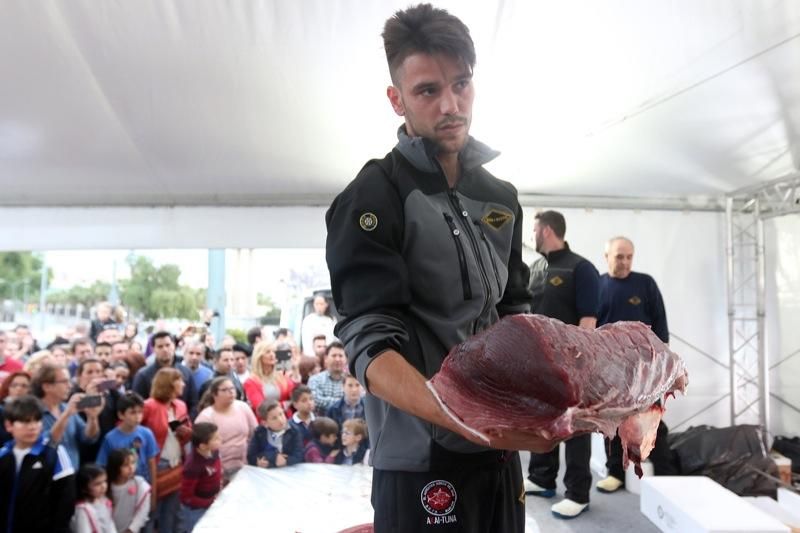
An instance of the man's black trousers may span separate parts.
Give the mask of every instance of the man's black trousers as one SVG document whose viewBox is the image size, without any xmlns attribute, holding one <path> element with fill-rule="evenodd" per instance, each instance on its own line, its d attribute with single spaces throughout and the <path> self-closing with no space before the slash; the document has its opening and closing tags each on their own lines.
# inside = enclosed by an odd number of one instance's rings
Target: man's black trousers
<svg viewBox="0 0 800 533">
<path fill-rule="evenodd" d="M 564 478 L 566 489 L 565 497 L 578 503 L 589 503 L 589 492 L 591 487 L 592 477 L 590 468 L 591 450 L 591 434 L 584 434 L 565 441 L 565 448 L 566 470 Z M 559 468 L 559 446 L 556 446 L 551 452 L 544 454 L 531 453 L 529 468 L 529 479 L 536 484 L 546 489 L 555 489 Z"/>
<path fill-rule="evenodd" d="M 525 529 L 525 501 L 519 456 L 518 452 L 507 452 L 504 456 L 498 451 L 494 460 L 486 464 L 465 464 L 423 473 L 379 470 L 373 469 L 372 492 L 372 503 L 374 510 L 374 532 L 379 533 L 411 533 L 425 531 L 451 531 L 475 533 L 523 533 Z"/>
</svg>

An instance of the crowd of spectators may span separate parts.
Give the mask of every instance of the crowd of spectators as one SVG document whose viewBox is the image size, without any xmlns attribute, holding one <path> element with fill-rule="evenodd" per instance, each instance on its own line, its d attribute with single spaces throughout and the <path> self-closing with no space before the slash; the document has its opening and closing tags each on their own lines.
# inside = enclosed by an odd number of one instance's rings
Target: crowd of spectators
<svg viewBox="0 0 800 533">
<path fill-rule="evenodd" d="M 199 327 L 177 332 L 156 329 L 150 336 L 139 332 L 136 324 L 123 322 L 106 303 L 98 305 L 96 320 L 62 333 L 43 350 L 26 325 L 0 332 L 0 486 L 0 519 L 12 530 L 181 533 L 191 530 L 218 494 L 246 464 L 262 468 L 283 468 L 307 461 L 347 465 L 367 463 L 369 443 L 364 416 L 363 389 L 357 380 L 348 375 L 344 347 L 331 336 L 329 321 L 315 317 L 323 330 L 314 335 L 310 325 L 304 327 L 310 354 L 303 355 L 290 331 L 284 329 L 271 336 L 257 327 L 248 332 L 248 343 L 238 343 L 228 335 L 218 344 Z M 39 500 L 48 512 L 29 504 Z"/>
</svg>

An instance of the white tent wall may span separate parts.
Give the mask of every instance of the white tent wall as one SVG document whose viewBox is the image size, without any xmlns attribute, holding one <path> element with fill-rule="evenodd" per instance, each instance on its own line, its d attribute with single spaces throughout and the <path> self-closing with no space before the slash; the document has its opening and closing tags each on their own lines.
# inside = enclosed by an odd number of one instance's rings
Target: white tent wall
<svg viewBox="0 0 800 533">
<path fill-rule="evenodd" d="M 771 429 L 774 435 L 796 435 L 800 429 L 800 378 L 800 313 L 800 215 L 791 215 L 768 220 L 765 224 L 766 246 L 766 310 L 767 316 L 766 327 L 767 357 L 771 368 L 769 381 L 771 392 L 791 404 L 794 408 L 773 397 L 769 405 L 771 412 Z"/>
<path fill-rule="evenodd" d="M 657 282 L 664 297 L 671 337 L 670 347 L 685 358 L 689 373 L 689 386 L 686 396 L 667 401 L 666 424 L 677 431 L 696 424 L 728 425 L 730 421 L 730 404 L 727 398 L 713 404 L 729 391 L 728 370 L 699 353 L 698 349 L 727 366 L 728 358 L 728 337 L 725 265 L 725 220 L 723 213 L 707 212 L 561 209 L 554 208 L 564 214 L 567 222 L 566 238 L 572 250 L 592 261 L 601 273 L 608 272 L 604 257 L 604 244 L 610 237 L 624 235 L 635 243 L 634 270 L 651 274 Z M 533 247 L 533 222 L 536 208 L 526 208 L 523 215 L 525 220 L 524 242 Z M 525 258 L 528 263 L 536 258 L 536 253 L 529 248 Z M 696 414 L 688 423 L 680 424 Z"/>
</svg>

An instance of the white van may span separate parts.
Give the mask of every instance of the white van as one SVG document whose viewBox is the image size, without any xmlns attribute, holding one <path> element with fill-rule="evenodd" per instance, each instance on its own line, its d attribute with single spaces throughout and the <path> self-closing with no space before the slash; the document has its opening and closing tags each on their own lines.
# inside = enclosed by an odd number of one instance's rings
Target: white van
<svg viewBox="0 0 800 533">
<path fill-rule="evenodd" d="M 329 312 L 338 322 L 341 318 L 334 304 L 331 289 L 324 289 L 316 289 L 301 298 L 291 301 L 281 309 L 280 327 L 288 329 L 293 333 L 293 337 L 302 350 L 301 328 L 303 320 L 308 314 L 313 313 L 313 300 L 318 296 L 324 296 L 329 306 Z"/>
</svg>

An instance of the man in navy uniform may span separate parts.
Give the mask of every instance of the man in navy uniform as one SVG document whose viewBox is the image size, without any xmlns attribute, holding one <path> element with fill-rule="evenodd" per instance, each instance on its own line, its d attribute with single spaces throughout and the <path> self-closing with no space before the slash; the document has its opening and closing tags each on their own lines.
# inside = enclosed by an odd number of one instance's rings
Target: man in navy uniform
<svg viewBox="0 0 800 533">
<path fill-rule="evenodd" d="M 556 211 L 545 211 L 536 214 L 534 225 L 536 249 L 543 256 L 531 265 L 530 286 L 533 298 L 532 311 L 585 329 L 594 330 L 597 319 L 599 273 L 590 261 L 571 251 L 565 239 L 566 223 L 562 214 Z M 565 498 L 552 506 L 551 510 L 556 517 L 567 519 L 575 518 L 588 509 L 592 477 L 590 468 L 591 448 L 591 434 L 583 434 L 565 441 L 566 470 L 564 480 L 566 487 Z M 557 446 L 548 453 L 531 453 L 528 479 L 524 482 L 526 494 L 549 498 L 555 496 L 556 480 L 559 470 L 559 450 Z"/>
<path fill-rule="evenodd" d="M 608 266 L 608 273 L 600 276 L 600 305 L 598 315 L 598 326 L 619 321 L 640 321 L 650 326 L 659 339 L 665 343 L 669 343 L 669 335 L 665 310 L 661 294 L 657 285 L 653 278 L 647 274 L 631 271 L 634 252 L 634 245 L 630 239 L 621 236 L 612 238 L 606 243 L 605 256 Z M 606 438 L 607 464 L 608 476 L 597 483 L 596 487 L 601 492 L 612 493 L 624 486 L 623 453 L 620 439 L 617 435 L 614 439 Z M 650 458 L 656 475 L 672 475 L 677 473 L 673 465 L 667 439 L 667 427 L 662 421 L 659 425 L 655 447 L 651 453 Z"/>
</svg>

